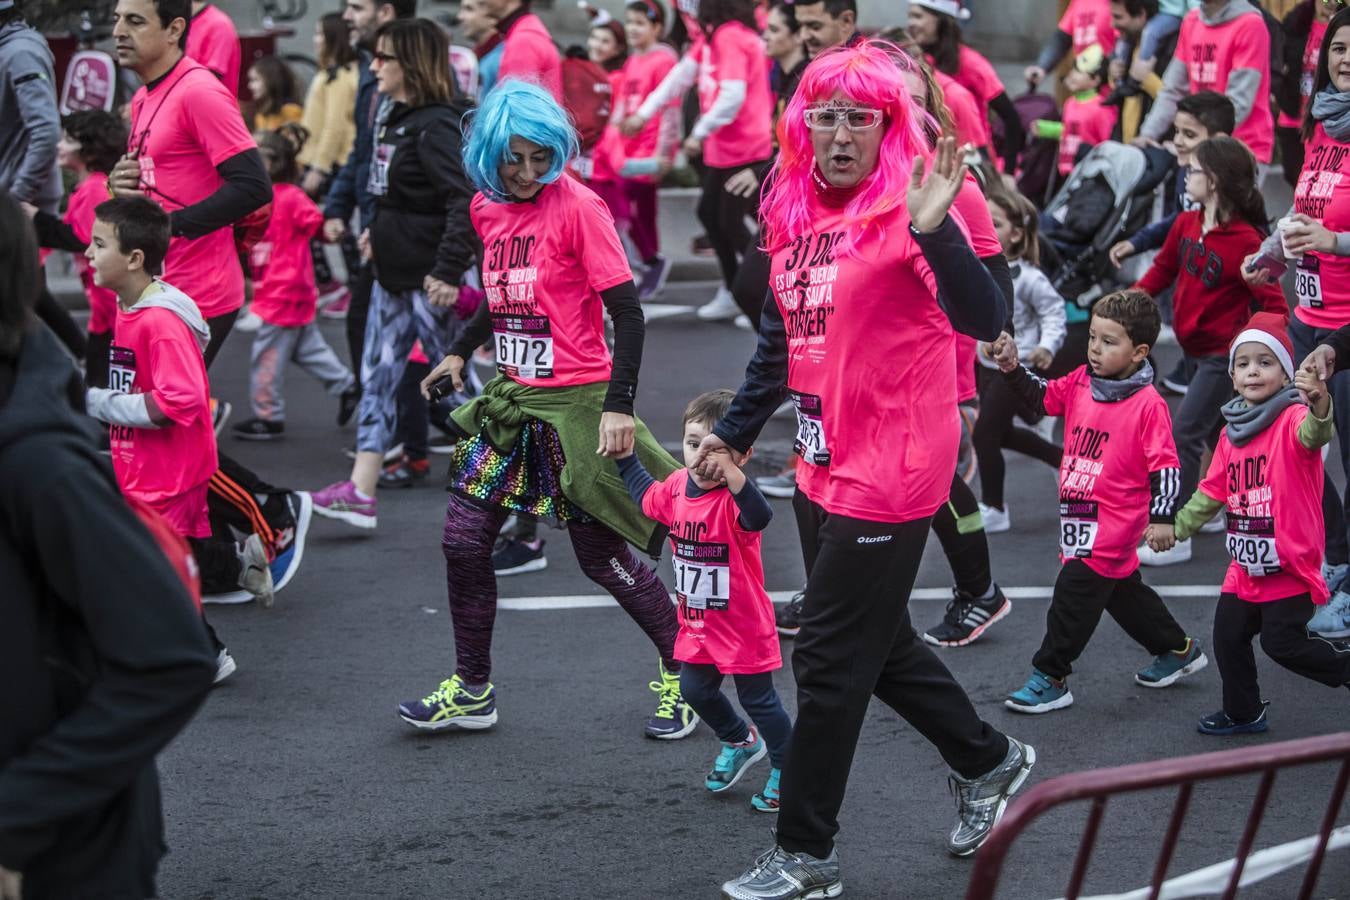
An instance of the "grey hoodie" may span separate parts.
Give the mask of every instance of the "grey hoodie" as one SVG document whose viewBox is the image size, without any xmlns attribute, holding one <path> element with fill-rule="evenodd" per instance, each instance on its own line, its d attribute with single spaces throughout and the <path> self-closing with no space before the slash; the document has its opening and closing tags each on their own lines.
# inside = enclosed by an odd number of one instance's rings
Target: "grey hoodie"
<svg viewBox="0 0 1350 900">
<path fill-rule="evenodd" d="M 1179 100 L 1189 94 L 1190 79 L 1186 61 L 1178 54 L 1172 58 L 1163 75 L 1163 88 L 1159 93 L 1139 131 L 1140 135 L 1157 140 L 1171 127 Z M 1254 109 L 1262 78 L 1259 70 L 1250 67 L 1231 70 L 1224 93 L 1234 104 L 1236 123 L 1242 124 Z M 1200 8 L 1201 21 L 1208 26 L 1217 26 L 1246 15 L 1261 16 L 1261 12 L 1247 0 L 1232 0 L 1212 17 L 1205 16 L 1204 7 Z M 1261 98 L 1261 102 L 1268 102 L 1268 98 Z"/>
<path fill-rule="evenodd" d="M 0 187 L 48 212 L 56 213 L 62 194 L 62 185 L 56 159 L 57 145 L 61 132 L 53 56 L 43 36 L 20 19 L 0 27 Z"/>
<path fill-rule="evenodd" d="M 176 314 L 196 337 L 200 349 L 204 349 L 210 341 L 210 331 L 195 302 L 180 290 L 156 277 L 153 283 L 130 309 L 126 310 L 126 315 L 133 315 L 145 309 L 153 307 L 166 309 Z"/>
</svg>

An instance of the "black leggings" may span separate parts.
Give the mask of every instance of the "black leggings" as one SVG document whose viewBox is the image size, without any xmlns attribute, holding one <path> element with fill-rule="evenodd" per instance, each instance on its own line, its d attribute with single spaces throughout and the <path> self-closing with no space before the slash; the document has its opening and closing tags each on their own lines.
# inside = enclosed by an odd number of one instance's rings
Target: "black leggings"
<svg viewBox="0 0 1350 900">
<path fill-rule="evenodd" d="M 757 235 L 747 241 L 731 290 L 737 305 L 749 320 L 754 331 L 758 332 L 762 313 L 768 293 L 771 269 L 771 260 L 767 253 L 760 248 Z"/>
<path fill-rule="evenodd" d="M 740 263 L 738 258 L 751 238 L 744 220 L 754 207 L 756 199 L 736 196 L 724 190 L 727 180 L 733 175 L 747 168 L 756 168 L 761 164 L 757 162 L 726 168 L 708 166 L 704 174 L 701 197 L 697 209 L 698 218 L 705 229 L 711 245 L 717 257 L 725 287 L 730 290 L 735 282 Z"/>
<path fill-rule="evenodd" d="M 932 530 L 938 538 L 953 574 L 956 590 L 976 598 L 981 597 L 993 585 L 987 537 L 980 519 L 978 504 L 969 485 L 958 475 L 953 478 L 949 500 L 938 509 L 932 520 Z"/>
</svg>

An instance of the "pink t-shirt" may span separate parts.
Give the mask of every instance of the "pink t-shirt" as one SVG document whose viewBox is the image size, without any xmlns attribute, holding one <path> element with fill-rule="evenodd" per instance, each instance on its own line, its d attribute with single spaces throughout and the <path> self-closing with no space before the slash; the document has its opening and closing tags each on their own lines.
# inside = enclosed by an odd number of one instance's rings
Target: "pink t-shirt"
<svg viewBox="0 0 1350 900">
<path fill-rule="evenodd" d="M 980 120 L 989 128 L 989 102 L 1004 92 L 1004 87 L 991 63 L 979 53 L 964 44 L 959 47 L 958 56 L 958 70 L 951 77 L 968 91 L 976 102 Z M 932 57 L 928 56 L 928 62 L 932 63 Z"/>
<path fill-rule="evenodd" d="M 1317 220 L 1334 233 L 1350 230 L 1350 182 L 1345 180 L 1350 171 L 1350 144 L 1332 140 L 1319 122 L 1306 149 L 1304 163 L 1295 189 L 1294 210 Z M 1293 314 L 1302 322 L 1318 329 L 1335 329 L 1350 323 L 1350 257 L 1309 251 L 1297 265 L 1295 281 L 1297 304 Z"/>
<path fill-rule="evenodd" d="M 1071 53 L 1075 56 L 1094 44 L 1099 45 L 1108 56 L 1113 52 L 1117 37 L 1113 27 L 1109 0 L 1072 0 L 1058 24 L 1058 30 L 1069 35 L 1072 41 Z"/>
<path fill-rule="evenodd" d="M 203 530 L 198 526 L 206 524 L 205 487 L 217 465 L 217 448 L 211 418 L 207 376 L 202 352 L 192 331 L 173 311 L 159 307 L 135 308 L 128 312 L 119 309 L 110 356 L 109 386 L 114 390 L 151 394 L 155 403 L 173 423 L 157 430 L 109 426 L 112 461 L 120 488 L 177 519 L 174 523 L 185 535 L 197 537 L 209 535 L 209 525 Z M 199 492 L 201 497 L 200 522 L 192 522 L 178 499 Z"/>
<path fill-rule="evenodd" d="M 632 279 L 632 272 L 608 208 L 594 192 L 573 178 L 563 177 L 541 190 L 533 202 L 495 202 L 478 193 L 471 204 L 471 220 L 484 245 L 483 284 L 493 324 L 498 371 L 523 384 L 540 387 L 561 387 L 604 382 L 610 378 L 612 359 L 605 341 L 601 292 Z"/>
<path fill-rule="evenodd" d="M 1295 117 L 1281 111 L 1276 123 L 1281 127 L 1297 129 L 1302 126 L 1302 118 L 1310 101 L 1314 83 L 1316 67 L 1322 41 L 1329 23 L 1313 20 L 1307 40 L 1305 43 L 1299 80 L 1301 102 L 1299 115 Z"/>
<path fill-rule="evenodd" d="M 1277 419 L 1244 446 L 1233 446 L 1225 427 L 1214 453 L 1208 472 L 1198 487 L 1207 497 L 1225 504 L 1228 528 L 1226 543 L 1231 559 L 1221 589 L 1249 602 L 1267 602 L 1309 593 L 1316 604 L 1326 603 L 1329 593 L 1321 572 L 1325 535 L 1321 504 L 1324 469 L 1320 448 L 1309 450 L 1296 437 L 1300 425 L 1309 413 L 1307 406 L 1296 404 L 1283 410 Z"/>
<path fill-rule="evenodd" d="M 225 182 L 214 168 L 233 156 L 256 147 L 232 96 L 207 68 L 189 59 L 183 59 L 151 93 L 141 86 L 131 101 L 130 151 L 139 151 L 142 191 L 171 212 L 195 204 L 215 192 Z M 230 228 L 223 228 L 196 239 L 173 237 L 165 263 L 164 279 L 195 300 L 203 316 L 209 319 L 238 309 L 243 303 L 243 277 Z"/>
<path fill-rule="evenodd" d="M 240 91 L 241 49 L 238 34 L 230 17 L 216 6 L 208 5 L 190 21 L 186 50 L 187 56 L 200 63 L 216 75 L 232 96 L 237 97 Z"/>
<path fill-rule="evenodd" d="M 318 231 L 324 221 L 322 211 L 297 185 L 282 183 L 274 185 L 271 216 L 263 238 L 252 247 L 250 259 L 254 274 L 255 289 L 252 309 L 263 321 L 275 326 L 292 327 L 305 325 L 314 320 L 317 298 L 317 290 L 309 241 Z"/>
<path fill-rule="evenodd" d="M 1269 101 L 1270 91 L 1270 52 L 1269 35 L 1260 12 L 1253 9 L 1217 26 L 1206 25 L 1200 18 L 1201 11 L 1197 8 L 1187 13 L 1180 28 L 1175 57 L 1186 62 L 1189 78 L 1189 92 L 1193 94 L 1205 91 L 1226 92 L 1230 72 L 1236 69 L 1257 69 L 1262 75 L 1252 110 L 1246 119 L 1237 124 L 1233 136 L 1245 142 L 1260 162 L 1271 162 L 1274 139 L 1274 122 Z"/>
<path fill-rule="evenodd" d="M 933 70 L 937 83 L 942 89 L 945 104 L 954 124 L 956 141 L 961 145 L 972 144 L 978 148 L 992 146 L 992 133 L 987 114 L 969 91 L 952 77 L 944 73 Z"/>
<path fill-rule="evenodd" d="M 902 209 L 865 235 L 852 256 L 834 252 L 849 224 L 842 209 L 827 208 L 812 195 L 813 229 L 773 253 L 770 286 L 785 323 L 789 358 L 787 384 L 798 413 L 797 484 L 806 497 L 831 512 L 871 521 L 898 523 L 929 516 L 948 498 L 960 435 L 954 368 L 956 364 L 953 328 L 936 301 L 934 276 L 908 229 L 908 216 Z"/>
<path fill-rule="evenodd" d="M 677 63 L 677 53 L 668 45 L 659 43 L 647 52 L 629 56 L 622 69 L 622 78 L 614 103 L 613 122 L 618 123 L 636 113 L 644 101 Z M 652 117 L 637 134 L 630 137 L 620 137 L 623 159 L 644 159 L 653 157 L 658 153 L 663 116 L 659 114 Z M 653 176 L 644 176 L 633 180 L 655 182 Z M 671 102 L 670 107 L 678 108 L 679 104 L 678 100 Z"/>
<path fill-rule="evenodd" d="M 1102 105 L 1103 97 L 1099 94 L 1084 101 L 1072 96 L 1065 100 L 1062 111 L 1063 132 L 1059 143 L 1058 168 L 1061 175 L 1067 175 L 1073 168 L 1078 152 L 1083 145 L 1091 147 L 1109 140 L 1118 116 L 1118 107 Z"/>
<path fill-rule="evenodd" d="M 743 23 L 732 21 L 719 26 L 701 52 L 698 85 L 700 108 L 705 113 L 716 99 L 720 81 L 743 81 L 747 87 L 745 101 L 732 121 L 710 133 L 703 143 L 703 159 L 711 167 L 726 168 L 767 160 L 772 154 L 773 99 L 768 80 L 767 62 L 761 37 Z"/>
<path fill-rule="evenodd" d="M 643 514 L 669 528 L 680 626 L 673 655 L 682 662 L 712 665 L 725 674 L 751 674 L 777 670 L 782 664 L 772 604 L 765 590 L 761 551 L 761 532 L 745 530 L 739 523 L 739 510 L 729 489 L 719 487 L 692 499 L 686 495 L 691 476 L 683 467 L 649 488 L 642 500 Z"/>
<path fill-rule="evenodd" d="M 70 197 L 63 221 L 70 226 L 78 239 L 86 244 L 90 241 L 96 206 L 108 199 L 106 174 L 99 172 L 90 172 L 84 181 L 75 188 Z M 90 311 L 88 330 L 92 333 L 106 333 L 114 329 L 117 312 L 117 298 L 115 292 L 94 285 L 92 268 L 83 254 L 74 254 L 75 266 L 88 300 Z"/>
<path fill-rule="evenodd" d="M 537 83 L 552 93 L 559 102 L 563 102 L 561 64 L 561 59 L 546 27 L 536 14 L 528 13 L 519 19 L 510 29 L 505 38 L 497 78 L 497 82 L 513 77 Z"/>
<path fill-rule="evenodd" d="M 1089 372 L 1086 365 L 1063 377 L 1049 382 L 1044 401 L 1047 415 L 1064 417 L 1065 438 L 1060 473 L 1061 560 L 1079 559 L 1097 574 L 1109 578 L 1125 578 L 1138 568 L 1137 546 L 1148 524 L 1151 501 L 1150 473 L 1179 466 L 1171 431 L 1171 420 L 1166 402 L 1150 384 L 1119 403 L 1100 402 L 1092 398 Z"/>
</svg>

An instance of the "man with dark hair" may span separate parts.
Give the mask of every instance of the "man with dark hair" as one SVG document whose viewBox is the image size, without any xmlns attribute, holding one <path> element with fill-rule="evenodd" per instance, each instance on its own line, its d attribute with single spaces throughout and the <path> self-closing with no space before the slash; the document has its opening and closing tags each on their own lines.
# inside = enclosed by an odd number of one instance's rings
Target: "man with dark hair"
<svg viewBox="0 0 1350 900">
<path fill-rule="evenodd" d="M 240 87 L 241 50 L 238 35 L 230 16 L 217 7 L 202 0 L 191 0 L 191 14 L 186 46 L 187 55 L 206 67 L 219 78 L 232 95 L 237 95 Z"/>
<path fill-rule="evenodd" d="M 78 375 L 61 347 L 31 315 L 39 281 L 36 240 L 16 201 L 0 191 L 0 472 L 0 578 L 6 598 L 0 606 L 0 898 L 153 897 L 157 865 L 166 848 L 155 756 L 185 727 L 211 687 L 216 664 L 202 621 L 185 586 L 155 540 L 129 508 L 72 405 L 80 390 Z"/>
<path fill-rule="evenodd" d="M 1119 140 L 1128 143 L 1137 137 L 1139 127 L 1162 88 L 1163 84 L 1159 73 L 1165 70 L 1172 57 L 1176 41 L 1175 33 L 1167 36 L 1159 43 L 1155 59 L 1147 59 L 1142 52 L 1142 38 L 1145 26 L 1159 13 L 1159 0 L 1110 0 L 1112 24 L 1122 41 L 1128 41 L 1132 47 L 1129 64 L 1115 58 L 1111 63 L 1110 75 L 1116 91 L 1109 102 L 1121 104 L 1121 114 L 1118 121 Z"/>
<path fill-rule="evenodd" d="M 809 0 L 794 4 L 794 10 L 803 42 L 809 56 L 813 57 L 834 46 L 849 46 L 864 38 L 857 28 L 857 9 L 856 0 Z"/>
</svg>

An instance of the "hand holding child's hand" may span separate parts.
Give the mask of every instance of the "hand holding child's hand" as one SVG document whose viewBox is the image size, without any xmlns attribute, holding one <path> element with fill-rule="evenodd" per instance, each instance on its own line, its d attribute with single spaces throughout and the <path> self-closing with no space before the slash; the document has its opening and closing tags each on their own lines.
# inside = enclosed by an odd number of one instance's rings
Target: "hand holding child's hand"
<svg viewBox="0 0 1350 900">
<path fill-rule="evenodd" d="M 992 346 L 993 359 L 1001 371 L 1008 372 L 1016 368 L 1019 363 L 1018 350 L 1014 339 L 1005 332 L 996 340 Z"/>
<path fill-rule="evenodd" d="M 720 483 L 726 484 L 733 493 L 739 493 L 746 483 L 747 477 L 739 467 L 741 461 L 743 457 L 729 448 L 720 448 L 710 452 L 709 459 L 715 459 L 721 472 Z"/>
<path fill-rule="evenodd" d="M 1314 414 L 1319 418 L 1325 419 L 1330 409 L 1330 399 L 1325 378 L 1320 377 L 1313 366 L 1306 365 L 1296 370 L 1294 382 L 1296 388 L 1303 393 Z"/>
<path fill-rule="evenodd" d="M 1150 549 L 1156 552 L 1165 552 L 1173 548 L 1177 542 L 1175 538 L 1175 531 L 1173 525 L 1159 524 L 1151 524 L 1145 532 L 1145 539 Z"/>
</svg>

